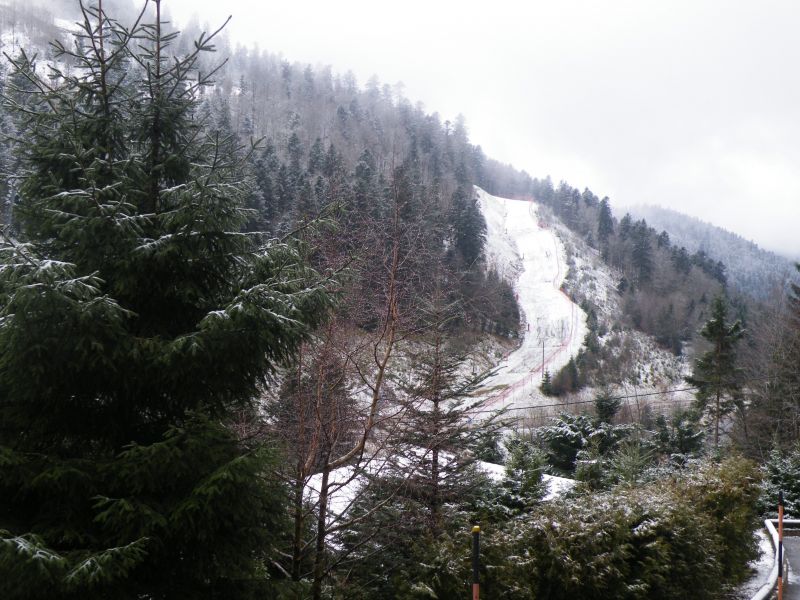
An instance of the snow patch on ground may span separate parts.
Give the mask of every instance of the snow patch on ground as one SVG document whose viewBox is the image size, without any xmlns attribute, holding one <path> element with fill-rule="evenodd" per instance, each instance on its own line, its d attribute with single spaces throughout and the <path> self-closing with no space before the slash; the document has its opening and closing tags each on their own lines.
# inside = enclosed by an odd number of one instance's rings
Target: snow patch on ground
<svg viewBox="0 0 800 600">
<path fill-rule="evenodd" d="M 328 519 L 329 523 L 335 523 L 351 509 L 361 490 L 367 483 L 367 478 L 362 474 L 357 472 L 353 466 L 346 466 L 332 471 L 329 475 L 329 492 Z M 560 497 L 572 489 L 577 482 L 571 479 L 544 474 L 542 478 L 547 487 L 547 491 L 543 498 L 544 501 L 550 501 Z M 315 506 L 319 501 L 319 496 L 322 485 L 322 474 L 318 473 L 310 477 L 305 487 L 305 501 Z M 478 468 L 494 482 L 501 483 L 505 477 L 505 466 L 483 461 L 477 461 Z M 373 475 L 379 472 L 380 466 L 371 462 L 367 468 Z"/>
<path fill-rule="evenodd" d="M 775 559 L 775 551 L 769 536 L 765 530 L 762 529 L 757 532 L 759 548 L 759 558 L 751 562 L 749 566 L 753 571 L 752 576 L 740 586 L 739 586 L 731 597 L 735 600 L 750 600 L 768 581 Z"/>
<path fill-rule="evenodd" d="M 329 522 L 333 522 L 346 513 L 351 507 L 359 492 L 365 483 L 363 476 L 356 474 L 354 467 L 346 466 L 329 472 L 328 504 Z M 310 477 L 305 489 L 305 500 L 313 505 L 318 504 L 320 492 L 322 485 L 322 474 L 318 473 Z"/>
<path fill-rule="evenodd" d="M 546 474 L 542 474 L 542 479 L 547 487 L 547 492 L 543 498 L 544 501 L 549 501 L 557 498 L 561 496 L 572 489 L 577 483 L 575 480 Z M 483 461 L 478 461 L 479 468 L 494 482 L 501 482 L 505 476 L 505 466 Z"/>
</svg>

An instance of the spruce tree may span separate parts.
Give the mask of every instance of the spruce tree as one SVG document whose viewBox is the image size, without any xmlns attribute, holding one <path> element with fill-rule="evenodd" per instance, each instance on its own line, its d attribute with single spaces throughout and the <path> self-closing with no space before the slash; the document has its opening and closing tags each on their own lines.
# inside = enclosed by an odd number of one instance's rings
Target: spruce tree
<svg viewBox="0 0 800 600">
<path fill-rule="evenodd" d="M 542 382 L 540 388 L 542 392 L 545 396 L 549 396 L 553 395 L 552 382 L 552 378 L 549 370 L 546 369 L 542 378 Z"/>
<path fill-rule="evenodd" d="M 606 242 L 608 238 L 614 231 L 614 224 L 608 198 L 604 197 L 600 202 L 598 216 L 598 230 L 597 228 L 598 239 L 602 242 Z"/>
<path fill-rule="evenodd" d="M 621 399 L 614 397 L 606 390 L 602 390 L 594 399 L 594 403 L 598 421 L 602 423 L 611 423 L 621 408 Z"/>
<path fill-rule="evenodd" d="M 715 297 L 711 309 L 711 317 L 700 331 L 701 336 L 711 344 L 711 348 L 695 361 L 693 374 L 685 380 L 697 388 L 696 396 L 699 406 L 704 410 L 710 410 L 714 423 L 714 447 L 719 446 L 720 421 L 724 415 L 730 413 L 741 399 L 741 383 L 736 379 L 740 372 L 736 365 L 736 345 L 743 336 L 744 331 L 740 321 L 728 322 L 726 302 L 723 297 Z"/>
<path fill-rule="evenodd" d="M 643 220 L 635 224 L 632 231 L 634 244 L 631 256 L 633 266 L 635 270 L 637 287 L 642 285 L 651 281 L 653 270 L 653 265 L 652 248 L 649 229 Z"/>
<path fill-rule="evenodd" d="M 465 267 L 470 268 L 481 255 L 485 243 L 486 231 L 486 224 L 483 216 L 479 209 L 475 195 L 460 186 L 453 195 L 450 219 L 453 227 L 453 243 L 461 256 Z"/>
<path fill-rule="evenodd" d="M 226 142 L 196 118 L 199 90 L 211 81 L 197 70 L 200 55 L 212 50 L 212 36 L 202 36 L 188 55 L 171 57 L 169 46 L 177 34 L 163 32 L 159 0 L 154 1 L 155 21 L 126 27 L 106 16 L 101 6 L 82 9 L 83 21 L 73 47 L 56 45 L 58 64 L 72 64 L 67 72 L 52 65 L 47 79 L 24 54 L 12 62 L 16 74 L 31 84 L 23 102 L 11 101 L 26 139 L 19 151 L 25 167 L 17 214 L 21 229 L 19 242 L 0 246 L 0 598 L 233 598 L 267 594 L 266 553 L 284 518 L 276 486 L 267 479 L 270 453 L 238 439 L 229 426 L 233 414 L 255 414 L 254 399 L 275 369 L 290 358 L 324 310 L 328 298 L 301 259 L 300 249 L 241 232 L 249 217 L 243 206 L 249 191 L 242 182 L 238 153 L 223 152 Z"/>
<path fill-rule="evenodd" d="M 448 327 L 458 314 L 457 303 L 449 301 L 437 282 L 430 299 L 421 305 L 423 326 L 428 330 L 421 340 L 413 379 L 403 386 L 408 399 L 402 424 L 399 429 L 399 445 L 390 462 L 407 479 L 402 494 L 414 501 L 424 514 L 428 533 L 434 537 L 441 533 L 445 522 L 446 503 L 464 499 L 475 486 L 475 450 L 481 438 L 476 434 L 489 435 L 503 428 L 498 416 L 487 409 L 487 399 L 470 397 L 487 374 L 462 375 L 467 357 L 453 349 L 446 335 Z M 436 282 L 444 278 L 440 269 Z"/>
</svg>

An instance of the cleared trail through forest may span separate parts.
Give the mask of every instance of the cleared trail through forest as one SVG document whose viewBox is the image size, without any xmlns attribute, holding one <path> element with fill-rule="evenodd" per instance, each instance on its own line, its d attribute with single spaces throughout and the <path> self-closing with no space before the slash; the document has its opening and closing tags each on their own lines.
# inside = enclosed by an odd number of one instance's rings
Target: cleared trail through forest
<svg viewBox="0 0 800 600">
<path fill-rule="evenodd" d="M 562 243 L 552 230 L 547 227 L 539 216 L 539 206 L 533 201 L 498 198 L 478 189 L 479 202 L 487 223 L 486 253 L 488 264 L 513 285 L 523 317 L 521 346 L 502 360 L 495 375 L 486 380 L 479 393 L 490 398 L 490 406 L 495 408 L 548 403 L 553 401 L 543 396 L 539 390 L 544 370 L 554 374 L 576 355 L 581 346 L 586 333 L 586 314 L 560 290 L 566 274 L 566 253 Z"/>
</svg>

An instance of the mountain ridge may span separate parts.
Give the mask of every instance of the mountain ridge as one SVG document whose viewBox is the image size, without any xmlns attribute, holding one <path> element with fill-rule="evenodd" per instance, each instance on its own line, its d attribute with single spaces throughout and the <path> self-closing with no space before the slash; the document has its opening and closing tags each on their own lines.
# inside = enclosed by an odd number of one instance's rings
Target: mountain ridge
<svg viewBox="0 0 800 600">
<path fill-rule="evenodd" d="M 767 299 L 777 290 L 783 290 L 795 271 L 791 258 L 761 247 L 755 242 L 715 224 L 669 208 L 657 205 L 639 204 L 629 208 L 630 214 L 637 218 L 646 219 L 651 226 L 667 232 L 673 242 L 685 246 L 689 252 L 703 252 L 714 260 L 722 261 L 726 266 L 726 275 L 729 282 L 741 292 L 762 301 Z"/>
</svg>

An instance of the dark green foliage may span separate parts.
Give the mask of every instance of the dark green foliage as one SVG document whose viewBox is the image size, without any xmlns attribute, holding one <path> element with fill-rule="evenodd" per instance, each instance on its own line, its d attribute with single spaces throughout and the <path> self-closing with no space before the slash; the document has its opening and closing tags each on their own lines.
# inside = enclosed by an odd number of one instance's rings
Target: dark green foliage
<svg viewBox="0 0 800 600">
<path fill-rule="evenodd" d="M 645 284 L 651 281 L 653 273 L 653 263 L 651 241 L 650 239 L 652 234 L 644 221 L 637 223 L 633 231 L 634 244 L 632 254 L 632 263 L 637 276 L 636 281 L 637 285 Z"/>
<path fill-rule="evenodd" d="M 721 261 L 715 260 L 707 255 L 705 251 L 701 249 L 691 256 L 691 260 L 692 264 L 698 267 L 704 272 L 718 281 L 724 286 L 727 282 L 727 278 L 725 273 L 726 269 L 725 265 Z"/>
<path fill-rule="evenodd" d="M 574 357 L 571 357 L 569 361 L 553 378 L 550 386 L 551 394 L 555 396 L 559 396 L 579 390 L 585 384 L 582 380 L 578 369 L 578 365 Z"/>
<path fill-rule="evenodd" d="M 547 465 L 547 456 L 532 441 L 517 437 L 512 437 L 506 443 L 508 458 L 506 462 L 506 477 L 503 482 L 503 487 L 506 491 L 504 504 L 519 509 L 528 508 L 540 500 L 546 490 L 542 477 Z"/>
<path fill-rule="evenodd" d="M 170 429 L 161 441 L 144 445 L 133 444 L 118 454 L 101 460 L 84 457 L 67 459 L 5 450 L 0 470 L 5 488 L 3 506 L 20 523 L 32 523 L 31 532 L 17 535 L 7 531 L 0 543 L 0 569 L 5 574 L 0 587 L 7 598 L 76 597 L 91 593 L 99 597 L 136 598 L 143 594 L 159 598 L 202 596 L 236 597 L 268 588 L 268 581 L 253 578 L 260 568 L 261 550 L 287 522 L 280 495 L 264 477 L 274 461 L 260 449 L 242 454 L 229 430 L 199 416 L 189 418 L 184 427 Z M 256 551 L 242 554 L 243 546 Z"/>
<path fill-rule="evenodd" d="M 481 559 L 482 595 L 493 598 L 525 599 L 618 598 L 626 599 L 723 598 L 728 585 L 738 582 L 747 574 L 747 563 L 756 553 L 753 532 L 757 524 L 755 506 L 757 491 L 754 464 L 733 457 L 719 464 L 707 463 L 672 472 L 668 479 L 634 487 L 625 484 L 602 493 L 572 496 L 563 500 L 531 505 L 522 513 L 505 513 L 497 520 L 482 520 Z M 454 513 L 451 528 L 436 541 L 418 535 L 411 544 L 396 543 L 374 557 L 364 570 L 356 569 L 341 587 L 342 598 L 461 598 L 469 595 L 469 571 L 470 514 Z M 388 536 L 407 529 L 409 522 L 400 512 L 394 512 L 395 521 L 386 521 L 381 535 Z"/>
<path fill-rule="evenodd" d="M 574 598 L 719 598 L 723 596 L 725 582 L 737 582 L 747 573 L 747 562 L 755 553 L 754 541 L 756 488 L 753 465 L 739 459 L 731 459 L 719 465 L 707 465 L 684 473 L 668 484 L 658 482 L 639 489 L 619 488 L 601 495 L 589 495 L 545 506 L 532 517 L 527 517 L 514 537 L 515 547 L 506 551 L 520 558 L 508 564 L 496 578 L 507 586 L 509 598 Z"/>
<path fill-rule="evenodd" d="M 486 223 L 476 201 L 475 193 L 469 193 L 460 186 L 453 195 L 451 219 L 455 247 L 460 254 L 465 265 L 471 265 L 477 261 L 481 254 L 485 240 L 486 230 Z"/>
<path fill-rule="evenodd" d="M 558 417 L 553 419 L 551 424 L 537 429 L 536 434 L 547 454 L 549 464 L 556 470 L 563 473 L 570 473 L 575 469 L 578 452 L 591 449 L 598 454 L 604 455 L 615 449 L 620 442 L 630 434 L 631 428 L 625 425 L 615 426 L 608 423 L 596 422 L 587 415 L 574 415 L 563 413 Z"/>
<path fill-rule="evenodd" d="M 598 420 L 601 422 L 611 423 L 621 406 L 621 399 L 613 397 L 608 392 L 604 391 L 596 396 L 594 402 Z"/>
<path fill-rule="evenodd" d="M 790 285 L 786 300 L 786 306 L 774 311 L 768 311 L 752 326 L 753 336 L 757 339 L 753 349 L 743 347 L 743 354 L 749 354 L 757 359 L 756 367 L 750 372 L 758 378 L 764 378 L 766 385 L 752 386 L 754 390 L 753 399 L 747 410 L 748 431 L 753 451 L 763 457 L 762 448 L 776 445 L 783 451 L 790 451 L 800 439 L 800 343 L 800 287 L 795 283 Z M 800 274 L 800 264 L 796 267 Z"/>
<path fill-rule="evenodd" d="M 543 394 L 547 396 L 553 396 L 552 381 L 550 371 L 546 369 L 543 376 L 542 381 L 540 388 Z"/>
<path fill-rule="evenodd" d="M 710 349 L 699 357 L 695 362 L 693 374 L 685 380 L 698 388 L 696 394 L 699 407 L 712 413 L 714 421 L 714 439 L 715 447 L 719 442 L 719 426 L 721 418 L 732 411 L 741 401 L 741 389 L 740 372 L 736 364 L 736 348 L 738 341 L 745 335 L 740 320 L 729 324 L 727 316 L 727 305 L 723 297 L 716 297 L 711 306 L 711 317 L 700 332 L 701 336 L 711 345 Z"/>
<path fill-rule="evenodd" d="M 482 428 L 473 432 L 474 442 L 472 451 L 476 459 L 487 462 L 501 465 L 504 461 L 504 454 L 501 446 L 503 436 L 502 432 L 490 426 L 487 430 Z"/>
<path fill-rule="evenodd" d="M 655 420 L 656 432 L 655 439 L 656 449 L 659 453 L 681 462 L 700 453 L 703 449 L 704 433 L 697 415 L 687 411 L 678 411 L 670 417 L 659 415 Z"/>
<path fill-rule="evenodd" d="M 783 451 L 777 447 L 773 448 L 762 468 L 763 478 L 762 492 L 759 502 L 760 509 L 763 515 L 777 516 L 779 492 L 783 493 L 785 510 L 788 517 L 797 518 L 800 514 L 800 444 L 796 444 L 793 448 Z"/>
<path fill-rule="evenodd" d="M 198 113 L 194 95 L 209 81 L 188 80 L 202 54 L 212 49 L 207 35 L 185 56 L 168 60 L 167 49 L 176 35 L 163 33 L 157 21 L 127 29 L 95 9 L 86 9 L 78 45 L 57 47 L 60 59 L 74 63 L 71 69 L 44 83 L 24 54 L 13 64 L 16 72 L 48 92 L 27 96 L 26 110 L 16 116 L 28 134 L 18 150 L 26 168 L 18 211 L 21 227 L 19 244 L 0 247 L 0 530 L 0 594 L 5 598 L 114 598 L 249 597 L 269 592 L 264 555 L 283 524 L 279 487 L 265 478 L 273 459 L 262 451 L 244 446 L 226 426 L 234 415 L 255 418 L 254 398 L 278 367 L 289 361 L 330 302 L 315 273 L 304 264 L 302 247 L 269 242 L 263 236 L 241 233 L 252 215 L 246 208 L 252 189 L 236 141 L 210 129 Z"/>
</svg>

